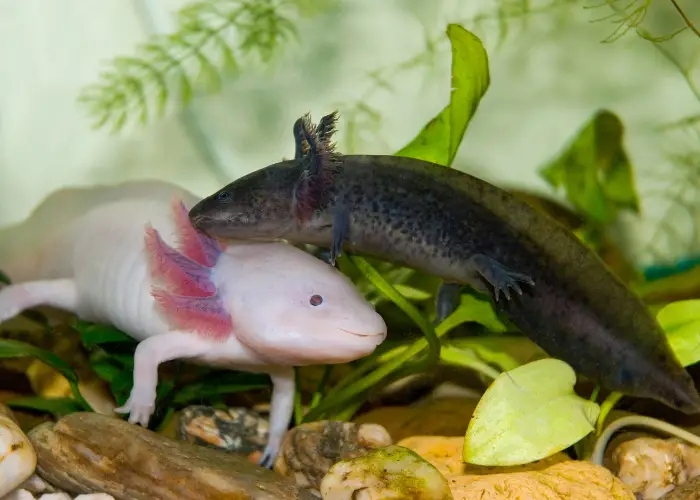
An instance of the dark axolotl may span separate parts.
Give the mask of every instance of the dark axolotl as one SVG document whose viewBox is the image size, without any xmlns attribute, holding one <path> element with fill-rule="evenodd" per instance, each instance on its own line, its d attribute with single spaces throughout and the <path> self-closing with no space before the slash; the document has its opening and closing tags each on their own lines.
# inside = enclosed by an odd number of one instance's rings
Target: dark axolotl
<svg viewBox="0 0 700 500">
<path fill-rule="evenodd" d="M 587 248 L 565 227 L 505 191 L 461 171 L 417 159 L 384 155 L 343 155 L 335 152 L 331 141 L 337 117 L 336 113 L 324 116 L 315 128 L 307 115 L 294 123 L 295 157 L 249 173 L 200 201 L 188 213 L 193 226 L 215 238 L 282 240 L 330 248 L 330 263 L 343 251 L 379 258 L 440 277 L 444 282 L 438 293 L 438 318 L 442 318 L 454 309 L 462 284 L 490 294 L 495 307 L 549 355 L 566 361 L 579 373 L 609 389 L 633 396 L 653 399 L 686 413 L 700 413 L 700 397 L 691 378 L 677 359 L 658 323 L 638 297 L 617 278 L 596 254 Z"/>
</svg>

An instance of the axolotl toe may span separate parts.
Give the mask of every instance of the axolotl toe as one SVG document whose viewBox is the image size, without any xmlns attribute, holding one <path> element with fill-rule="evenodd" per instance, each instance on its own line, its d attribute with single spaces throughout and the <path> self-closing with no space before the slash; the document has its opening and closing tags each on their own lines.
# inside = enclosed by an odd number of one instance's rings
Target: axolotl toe
<svg viewBox="0 0 700 500">
<path fill-rule="evenodd" d="M 199 201 L 191 193 L 166 183 L 156 184 L 157 189 L 144 189 L 139 181 L 111 187 L 88 188 L 76 191 L 70 211 L 54 204 L 58 198 L 49 198 L 24 223 L 4 231 L 2 241 L 33 241 L 32 247 L 3 248 L 0 265 L 14 283 L 0 290 L 0 323 L 27 309 L 44 304 L 70 311 L 89 321 L 111 324 L 138 340 L 134 363 L 134 385 L 125 404 L 114 411 L 127 414 L 129 422 L 147 426 L 155 407 L 159 364 L 175 359 L 187 359 L 194 363 L 269 374 L 273 385 L 269 440 L 259 464 L 269 468 L 273 464 L 293 413 L 294 366 L 343 363 L 367 356 L 387 337 L 386 323 L 345 275 L 321 260 L 287 243 L 229 242 L 226 246 L 194 229 L 187 217 L 187 207 Z"/>
</svg>

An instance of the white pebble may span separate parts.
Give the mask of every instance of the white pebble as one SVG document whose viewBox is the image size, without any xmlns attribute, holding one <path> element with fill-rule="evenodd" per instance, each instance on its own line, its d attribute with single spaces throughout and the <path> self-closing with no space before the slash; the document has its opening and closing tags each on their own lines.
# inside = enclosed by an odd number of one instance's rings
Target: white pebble
<svg viewBox="0 0 700 500">
<path fill-rule="evenodd" d="M 113 496 L 105 493 L 95 493 L 93 494 L 82 494 L 74 498 L 74 500 L 115 500 Z"/>
<path fill-rule="evenodd" d="M 15 422 L 3 415 L 0 415 L 0 498 L 16 489 L 34 473 L 36 466 L 37 458 L 31 443 Z"/>
<path fill-rule="evenodd" d="M 40 498 L 37 500 L 72 500 L 70 496 L 66 493 L 63 492 L 59 493 L 50 493 L 42 494 Z"/>
<path fill-rule="evenodd" d="M 4 500 L 36 500 L 34 496 L 31 492 L 24 489 L 17 489 L 1 498 Z"/>
</svg>

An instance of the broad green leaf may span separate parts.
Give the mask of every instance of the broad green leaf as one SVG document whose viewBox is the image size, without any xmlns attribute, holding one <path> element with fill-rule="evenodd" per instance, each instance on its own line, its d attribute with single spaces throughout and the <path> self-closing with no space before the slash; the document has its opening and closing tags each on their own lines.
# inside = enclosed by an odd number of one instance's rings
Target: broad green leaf
<svg viewBox="0 0 700 500">
<path fill-rule="evenodd" d="M 448 24 L 447 33 L 452 46 L 452 66 L 450 103 L 428 123 L 414 139 L 394 155 L 416 158 L 447 166 L 451 166 L 469 124 L 490 84 L 488 57 L 481 41 L 478 37 L 457 24 Z"/>
<path fill-rule="evenodd" d="M 529 363 L 500 375 L 485 392 L 478 404 L 466 432 L 463 450 L 463 458 L 465 462 L 478 465 L 499 466 L 521 465 L 545 458 L 572 445 L 593 431 L 600 408 L 597 404 L 575 394 L 574 387 L 576 376 L 572 368 L 566 363 L 557 359 L 549 358 Z"/>
<path fill-rule="evenodd" d="M 540 175 L 556 189 L 563 188 L 568 199 L 579 212 L 598 223 L 608 223 L 616 217 L 618 211 L 627 209 L 639 213 L 639 204 L 633 177 L 632 168 L 623 145 L 623 125 L 616 115 L 606 110 L 601 110 L 581 129 L 562 154 L 540 170 Z"/>
<path fill-rule="evenodd" d="M 83 411 L 81 405 L 71 398 L 55 398 L 33 397 L 23 397 L 10 400 L 5 403 L 12 408 L 35 410 L 50 413 L 57 419 L 71 413 Z"/>
<path fill-rule="evenodd" d="M 86 409 L 91 410 L 90 406 L 81 396 L 78 386 L 78 378 L 71 366 L 50 351 L 44 350 L 27 343 L 19 341 L 6 339 L 0 339 L 0 358 L 17 358 L 30 357 L 38 360 L 57 371 L 66 378 L 76 399 Z"/>
<path fill-rule="evenodd" d="M 700 299 L 684 300 L 671 303 L 663 307 L 657 314 L 656 318 L 660 325 L 666 332 L 670 332 L 700 320 Z"/>
<path fill-rule="evenodd" d="M 95 324 L 78 324 L 76 328 L 80 333 L 83 344 L 87 347 L 108 343 L 124 342 L 131 343 L 137 343 L 136 340 L 123 332 L 109 325 Z"/>
<path fill-rule="evenodd" d="M 657 320 L 666 333 L 669 342 L 674 352 L 683 366 L 688 366 L 700 361 L 700 300 L 685 300 L 671 303 L 662 308 L 657 315 Z"/>
<path fill-rule="evenodd" d="M 0 283 L 9 284 L 7 285 L 11 284 L 11 280 L 9 278 L 5 273 L 0 270 Z"/>
</svg>

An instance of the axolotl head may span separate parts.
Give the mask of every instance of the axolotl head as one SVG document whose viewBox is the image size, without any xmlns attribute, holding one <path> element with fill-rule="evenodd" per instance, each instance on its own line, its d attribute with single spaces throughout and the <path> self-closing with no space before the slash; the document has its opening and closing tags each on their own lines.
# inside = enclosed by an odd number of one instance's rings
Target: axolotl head
<svg viewBox="0 0 700 500">
<path fill-rule="evenodd" d="M 330 265 L 298 248 L 285 243 L 237 243 L 228 248 L 219 260 L 214 273 L 214 279 L 233 318 L 233 330 L 238 339 L 266 359 L 278 363 L 294 365 L 344 363 L 363 357 L 371 353 L 386 338 L 387 328 L 383 319 L 346 276 Z"/>
<path fill-rule="evenodd" d="M 267 243 L 237 242 L 224 249 L 218 241 L 195 229 L 188 220 L 187 211 L 181 202 L 176 200 L 173 207 L 180 246 L 177 250 L 166 244 L 154 228 L 147 228 L 145 241 L 154 287 L 151 293 L 174 328 L 192 331 L 207 338 L 224 343 L 233 336 L 265 361 L 276 364 L 293 365 L 345 363 L 368 355 L 386 338 L 387 330 L 384 320 L 347 277 L 335 268 L 302 250 L 286 243 Z"/>
<path fill-rule="evenodd" d="M 302 164 L 297 160 L 287 160 L 252 172 L 234 181 L 196 203 L 189 211 L 189 218 L 193 226 L 215 238 L 258 240 L 288 239 L 293 229 L 292 208 L 294 197 L 293 192 L 302 172 Z"/>
</svg>

